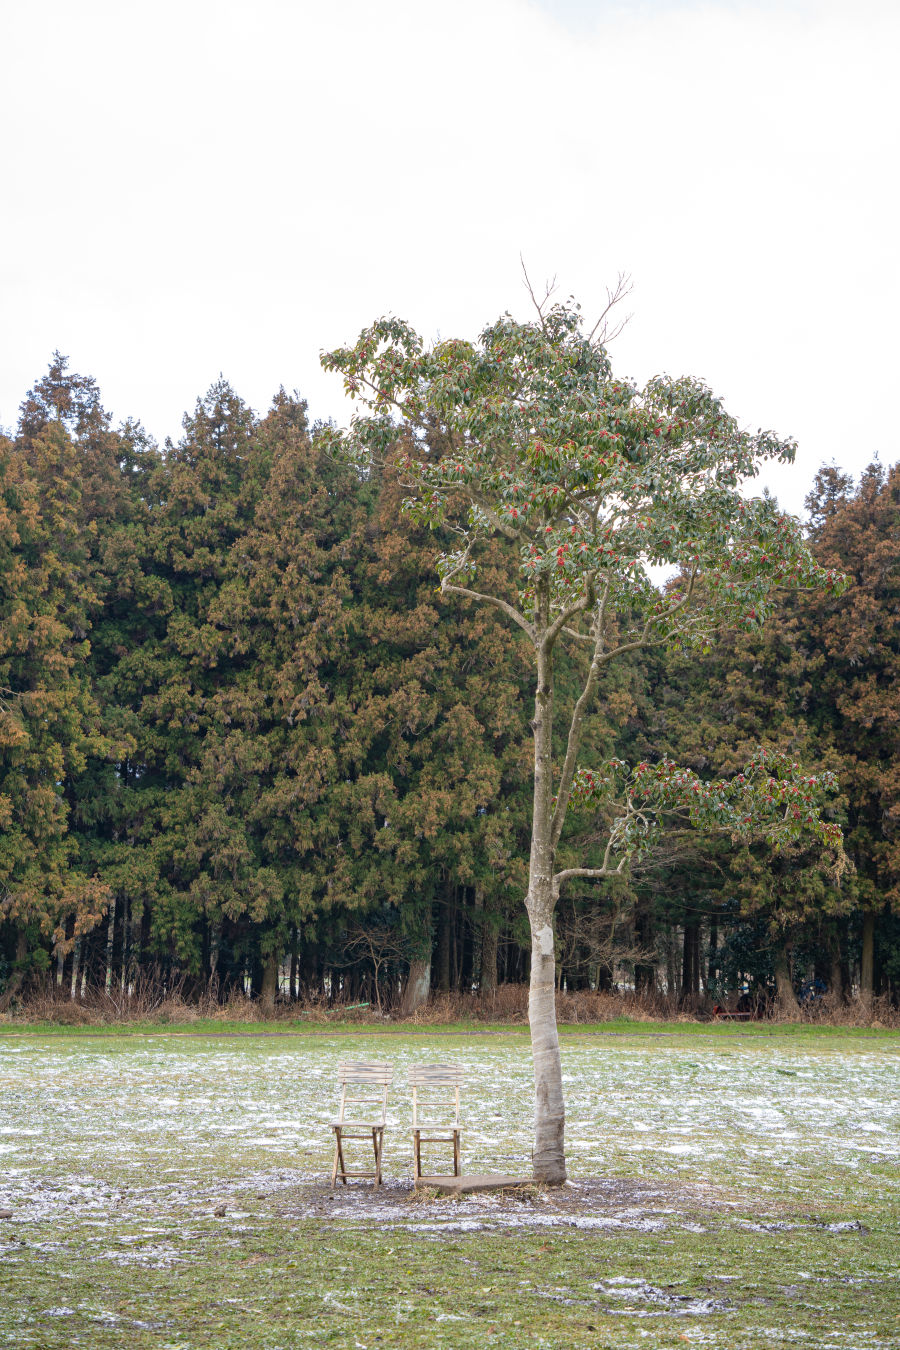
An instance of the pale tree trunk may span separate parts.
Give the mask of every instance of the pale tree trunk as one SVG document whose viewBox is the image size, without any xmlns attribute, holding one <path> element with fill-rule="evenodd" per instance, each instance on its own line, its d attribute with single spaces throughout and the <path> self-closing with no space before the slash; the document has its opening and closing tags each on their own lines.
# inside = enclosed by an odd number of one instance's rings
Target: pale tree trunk
<svg viewBox="0 0 900 1350">
<path fill-rule="evenodd" d="M 671 923 L 667 923 L 665 943 L 667 997 L 672 1001 L 677 993 L 675 957 L 675 942 L 674 931 Z"/>
<path fill-rule="evenodd" d="M 792 984 L 788 955 L 784 948 L 780 948 L 775 952 L 774 971 L 776 986 L 776 1001 L 780 1015 L 791 1020 L 795 1020 L 799 1017 L 800 1009 Z"/>
<path fill-rule="evenodd" d="M 115 927 L 116 909 L 116 897 L 113 892 L 110 902 L 107 933 L 105 990 L 108 995 L 111 991 L 113 976 L 113 962 Z"/>
<path fill-rule="evenodd" d="M 530 922 L 532 943 L 529 997 L 529 1016 L 535 1076 L 535 1139 L 533 1167 L 535 1181 L 558 1186 L 566 1180 L 564 1137 L 565 1118 L 561 1063 L 555 1005 L 555 948 L 553 928 L 554 895 L 553 890 L 554 856 L 551 831 L 553 784 L 552 749 L 552 668 L 550 656 L 539 650 L 535 714 L 533 724 L 535 756 L 532 835 L 529 870 L 529 885 L 526 906 Z"/>
<path fill-rule="evenodd" d="M 410 962 L 410 969 L 404 992 L 400 1010 L 402 1016 L 409 1016 L 426 1003 L 430 993 L 431 963 L 430 958 L 424 959 L 415 959 Z"/>
<path fill-rule="evenodd" d="M 860 1002 L 863 1009 L 867 1014 L 871 1013 L 874 999 L 874 948 L 875 914 L 873 910 L 866 910 L 863 916 L 862 943 L 860 975 Z"/>
<path fill-rule="evenodd" d="M 297 1001 L 298 993 L 299 949 L 299 932 L 295 926 L 292 931 L 289 985 L 289 997 L 291 1002 Z"/>
<path fill-rule="evenodd" d="M 72 1001 L 76 1000 L 79 996 L 80 965 L 82 946 L 82 939 L 79 935 L 74 941 L 72 971 L 70 997 Z"/>
</svg>

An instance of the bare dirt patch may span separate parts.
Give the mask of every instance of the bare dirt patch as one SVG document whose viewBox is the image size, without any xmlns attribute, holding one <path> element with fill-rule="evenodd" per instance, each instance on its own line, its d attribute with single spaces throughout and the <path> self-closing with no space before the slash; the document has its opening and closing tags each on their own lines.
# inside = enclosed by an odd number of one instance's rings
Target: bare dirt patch
<svg viewBox="0 0 900 1350">
<path fill-rule="evenodd" d="M 437 1231 L 474 1231 L 503 1228 L 536 1228 L 617 1229 L 658 1232 L 669 1228 L 698 1232 L 704 1231 L 734 1204 L 711 1187 L 664 1185 L 612 1178 L 582 1178 L 557 1189 L 531 1185 L 461 1196 L 443 1196 L 427 1190 L 412 1191 L 405 1183 L 390 1182 L 377 1190 L 361 1183 L 332 1190 L 327 1182 L 310 1182 L 278 1196 L 278 1213 L 291 1220 L 308 1219 L 382 1227 L 395 1226 L 425 1234 Z"/>
</svg>

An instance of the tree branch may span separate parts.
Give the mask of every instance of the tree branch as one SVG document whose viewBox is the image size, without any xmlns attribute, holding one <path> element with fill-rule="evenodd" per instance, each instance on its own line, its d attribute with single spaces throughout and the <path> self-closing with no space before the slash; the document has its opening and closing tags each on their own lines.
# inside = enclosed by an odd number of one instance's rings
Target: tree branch
<svg viewBox="0 0 900 1350">
<path fill-rule="evenodd" d="M 547 331 L 543 309 L 550 297 L 557 288 L 556 276 L 550 283 L 545 283 L 545 293 L 543 301 L 538 301 L 532 286 L 522 254 L 520 252 L 520 263 L 524 279 L 524 283 L 537 313 L 542 330 L 546 337 Z"/>
<path fill-rule="evenodd" d="M 610 334 L 608 327 L 608 319 L 613 308 L 623 300 L 632 291 L 632 282 L 629 274 L 619 272 L 614 290 L 607 289 L 607 303 L 602 311 L 588 337 L 588 341 L 592 343 L 599 330 L 599 341 L 605 345 L 612 341 L 619 335 L 630 320 L 631 315 L 626 316 Z"/>
<path fill-rule="evenodd" d="M 482 510 L 493 526 L 511 540 L 520 541 L 526 537 L 521 529 L 508 524 L 490 507 L 480 495 L 469 486 L 465 485 L 462 490 L 478 508 Z M 460 489 L 452 484 L 448 484 L 446 491 L 450 493 Z"/>
<path fill-rule="evenodd" d="M 500 609 L 529 636 L 533 644 L 537 646 L 537 636 L 532 624 L 513 606 L 501 598 L 487 594 L 478 592 L 442 581 L 440 591 L 442 595 L 447 593 L 459 595 L 466 598 L 492 605 Z"/>
<path fill-rule="evenodd" d="M 595 619 L 594 652 L 585 683 L 573 710 L 570 725 L 566 753 L 561 772 L 556 803 L 551 820 L 551 847 L 555 850 L 561 835 L 569 800 L 581 738 L 585 710 L 595 690 L 602 664 L 603 628 L 605 611 L 610 585 L 608 580 Z"/>
<path fill-rule="evenodd" d="M 592 583 L 588 582 L 585 591 L 578 601 L 568 609 L 561 612 L 546 629 L 543 640 L 547 650 L 552 646 L 560 632 L 571 618 L 591 607 L 594 601 L 594 592 Z"/>
<path fill-rule="evenodd" d="M 602 879 L 603 878 L 622 875 L 628 859 L 626 854 L 615 868 L 611 868 L 604 866 L 600 868 L 573 868 L 565 869 L 555 874 L 552 879 L 554 893 L 558 895 L 559 888 L 564 881 L 574 878 Z"/>
<path fill-rule="evenodd" d="M 580 641 L 591 645 L 595 645 L 595 637 L 590 634 L 580 633 L 568 626 L 564 626 L 561 631 L 567 635 Z"/>
</svg>

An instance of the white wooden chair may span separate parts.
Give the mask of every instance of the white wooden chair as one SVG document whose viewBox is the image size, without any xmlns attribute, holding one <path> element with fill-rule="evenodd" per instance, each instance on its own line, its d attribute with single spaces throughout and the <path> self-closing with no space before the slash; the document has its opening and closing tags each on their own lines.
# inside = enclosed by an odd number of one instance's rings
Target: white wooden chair
<svg viewBox="0 0 900 1350">
<path fill-rule="evenodd" d="M 335 1139 L 335 1152 L 332 1173 L 332 1190 L 339 1176 L 346 1186 L 348 1177 L 372 1178 L 376 1189 L 381 1183 L 383 1140 L 386 1123 L 387 1091 L 393 1080 L 393 1065 L 385 1063 L 364 1061 L 346 1061 L 339 1064 L 339 1080 L 341 1095 L 338 1119 L 330 1123 Z M 359 1140 L 371 1140 L 374 1153 L 374 1170 L 347 1168 L 344 1156 L 344 1141 Z M 348 1115 L 347 1108 L 369 1107 L 367 1114 L 362 1118 L 352 1109 Z"/>
<path fill-rule="evenodd" d="M 451 1143 L 453 1150 L 453 1176 L 460 1176 L 460 1138 L 462 1126 L 460 1120 L 460 1091 L 463 1081 L 463 1068 L 457 1064 L 425 1064 L 413 1066 L 409 1072 L 409 1081 L 412 1091 L 412 1113 L 414 1184 L 422 1178 L 421 1147 L 423 1143 Z"/>
</svg>

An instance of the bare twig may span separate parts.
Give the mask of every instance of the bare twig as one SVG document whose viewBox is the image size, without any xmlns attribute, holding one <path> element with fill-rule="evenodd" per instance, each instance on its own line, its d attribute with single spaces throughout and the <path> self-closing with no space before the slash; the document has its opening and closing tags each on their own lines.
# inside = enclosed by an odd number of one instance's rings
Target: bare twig
<svg viewBox="0 0 900 1350">
<path fill-rule="evenodd" d="M 523 256 L 520 252 L 520 261 L 525 285 L 539 318 L 542 330 L 546 336 L 547 331 L 544 316 L 544 307 L 557 288 L 557 280 L 555 275 L 551 282 L 545 283 L 545 292 L 542 300 L 538 301 L 531 283 L 524 260 Z"/>
<path fill-rule="evenodd" d="M 605 346 L 619 336 L 632 317 L 629 313 L 610 332 L 609 325 L 609 317 L 613 309 L 629 295 L 634 287 L 630 274 L 619 272 L 615 287 L 611 290 L 607 288 L 607 302 L 589 335 L 588 341 L 596 339 Z"/>
</svg>

